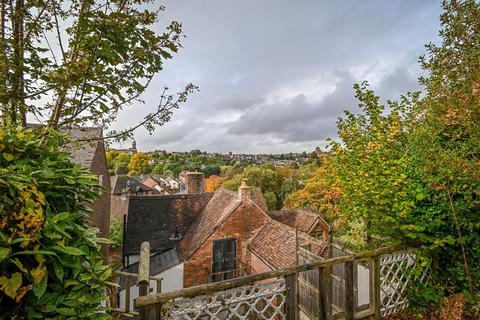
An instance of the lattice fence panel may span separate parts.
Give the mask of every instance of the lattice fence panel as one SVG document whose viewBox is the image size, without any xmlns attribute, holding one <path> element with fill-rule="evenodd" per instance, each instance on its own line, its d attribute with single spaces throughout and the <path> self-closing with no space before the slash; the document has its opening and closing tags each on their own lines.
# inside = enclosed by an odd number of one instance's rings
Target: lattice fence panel
<svg viewBox="0 0 480 320">
<path fill-rule="evenodd" d="M 286 287 L 284 278 L 274 281 L 258 283 L 253 285 L 240 287 L 214 293 L 210 295 L 199 296 L 192 298 L 183 298 L 167 304 L 162 305 L 162 318 L 179 320 L 194 319 L 262 319 L 286 319 L 285 307 Z"/>
<path fill-rule="evenodd" d="M 414 254 L 410 252 L 398 252 L 386 255 L 381 257 L 380 277 L 381 277 L 380 293 L 381 299 L 381 315 L 385 316 L 396 313 L 408 307 L 408 300 L 406 293 L 408 286 L 412 281 L 418 281 L 422 284 L 426 283 L 428 276 L 428 271 L 427 267 L 421 274 L 414 274 L 412 271 L 418 264 L 417 260 Z"/>
</svg>

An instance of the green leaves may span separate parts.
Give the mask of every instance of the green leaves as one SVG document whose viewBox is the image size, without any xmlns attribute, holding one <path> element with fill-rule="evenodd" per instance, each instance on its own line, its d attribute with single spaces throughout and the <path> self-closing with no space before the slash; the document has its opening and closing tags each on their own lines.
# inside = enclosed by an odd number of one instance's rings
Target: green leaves
<svg viewBox="0 0 480 320">
<path fill-rule="evenodd" d="M 7 141 L 8 152 L 16 156 L 10 163 L 0 156 L 1 174 L 0 193 L 0 288 L 2 317 L 24 317 L 40 319 L 50 318 L 65 319 L 71 314 L 80 319 L 100 319 L 105 317 L 99 312 L 107 279 L 111 269 L 103 264 L 103 257 L 99 251 L 100 245 L 96 238 L 94 229 L 89 226 L 86 203 L 93 201 L 98 193 L 95 189 L 97 181 L 93 175 L 80 167 L 71 163 L 67 154 L 58 151 L 61 134 L 52 134 L 45 142 L 34 135 L 33 131 L 20 128 L 8 129 L 3 128 L 0 132 L 0 145 Z"/>
<path fill-rule="evenodd" d="M 46 291 L 48 282 L 48 277 L 44 277 L 41 282 L 38 283 L 33 286 L 33 292 L 38 299 L 42 298 L 42 297 Z"/>
<path fill-rule="evenodd" d="M 9 254 L 11 249 L 9 248 L 0 247 L 0 264 Z"/>
</svg>

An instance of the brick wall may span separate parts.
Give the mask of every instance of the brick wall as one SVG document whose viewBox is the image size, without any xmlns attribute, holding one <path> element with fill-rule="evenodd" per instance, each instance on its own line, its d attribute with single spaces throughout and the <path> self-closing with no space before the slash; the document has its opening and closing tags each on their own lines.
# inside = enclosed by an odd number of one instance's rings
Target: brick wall
<svg viewBox="0 0 480 320">
<path fill-rule="evenodd" d="M 188 172 L 186 173 L 185 184 L 185 192 L 188 194 L 203 193 L 205 192 L 204 179 L 205 181 L 204 174 L 201 172 Z"/>
<path fill-rule="evenodd" d="M 230 215 L 186 261 L 184 265 L 184 287 L 187 287 L 205 283 L 209 272 L 211 272 L 212 264 L 212 250 L 213 240 L 235 237 L 237 240 L 237 267 L 240 261 L 245 264 L 250 265 L 250 255 L 247 248 L 247 242 L 257 231 L 262 226 L 269 221 L 269 217 L 256 206 L 249 201 L 245 201 L 240 205 Z"/>
<path fill-rule="evenodd" d="M 99 198 L 94 203 L 92 208 L 93 210 L 93 215 L 91 220 L 93 225 L 99 228 L 99 236 L 107 238 L 109 237 L 110 216 L 110 206 L 111 202 L 110 197 L 110 192 L 111 188 L 104 146 L 103 140 L 98 140 L 97 147 L 93 159 L 91 163 L 90 170 L 99 177 L 100 182 L 101 182 L 105 192 L 102 192 Z M 108 254 L 108 246 L 104 245 L 101 247 L 105 254 Z"/>
<path fill-rule="evenodd" d="M 122 219 L 123 221 L 123 216 L 128 214 L 128 202 L 129 196 L 127 195 L 112 195 L 111 198 L 110 219 L 115 219 L 113 218 Z"/>
</svg>

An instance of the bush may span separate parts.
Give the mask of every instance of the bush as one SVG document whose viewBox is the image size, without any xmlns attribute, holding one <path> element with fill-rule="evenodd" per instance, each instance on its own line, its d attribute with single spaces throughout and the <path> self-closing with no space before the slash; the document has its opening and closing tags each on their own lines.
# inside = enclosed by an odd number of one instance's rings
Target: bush
<svg viewBox="0 0 480 320">
<path fill-rule="evenodd" d="M 0 132 L 0 318 L 57 319 L 99 319 L 108 318 L 100 306 L 107 281 L 111 274 L 111 269 L 104 264 L 95 228 L 89 227 L 88 220 L 89 209 L 85 206 L 93 202 L 98 192 L 97 179 L 85 169 L 71 162 L 68 154 L 59 151 L 61 145 L 65 143 L 64 137 L 52 131 L 41 140 L 37 132 L 20 128 L 2 128 Z"/>
<path fill-rule="evenodd" d="M 123 245 L 123 220 L 119 218 L 113 218 L 110 222 L 110 236 L 111 244 L 110 244 L 112 248 L 119 247 Z"/>
</svg>

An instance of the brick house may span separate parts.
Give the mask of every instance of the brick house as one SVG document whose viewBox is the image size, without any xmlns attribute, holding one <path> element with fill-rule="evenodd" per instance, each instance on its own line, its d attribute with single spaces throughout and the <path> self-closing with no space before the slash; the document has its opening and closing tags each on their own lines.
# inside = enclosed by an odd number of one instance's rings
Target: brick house
<svg viewBox="0 0 480 320">
<path fill-rule="evenodd" d="M 165 291 L 183 288 L 213 281 L 219 281 L 247 274 L 251 274 L 294 266 L 296 262 L 296 245 L 307 245 L 314 254 L 326 257 L 328 250 L 328 234 L 329 226 L 312 211 L 303 209 L 275 211 L 269 213 L 264 198 L 259 190 L 248 187 L 246 179 L 242 179 L 242 186 L 235 192 L 219 189 L 214 194 L 199 192 L 183 195 L 139 197 L 133 196 L 130 200 L 124 247 L 127 265 L 137 262 L 141 241 L 149 241 L 153 255 L 162 254 L 173 249 L 179 262 L 175 267 L 180 274 L 175 275 L 180 279 L 174 288 L 165 288 Z M 311 234 L 322 235 L 322 239 L 314 238 Z M 150 268 L 154 268 L 155 263 L 152 258 Z"/>
</svg>

